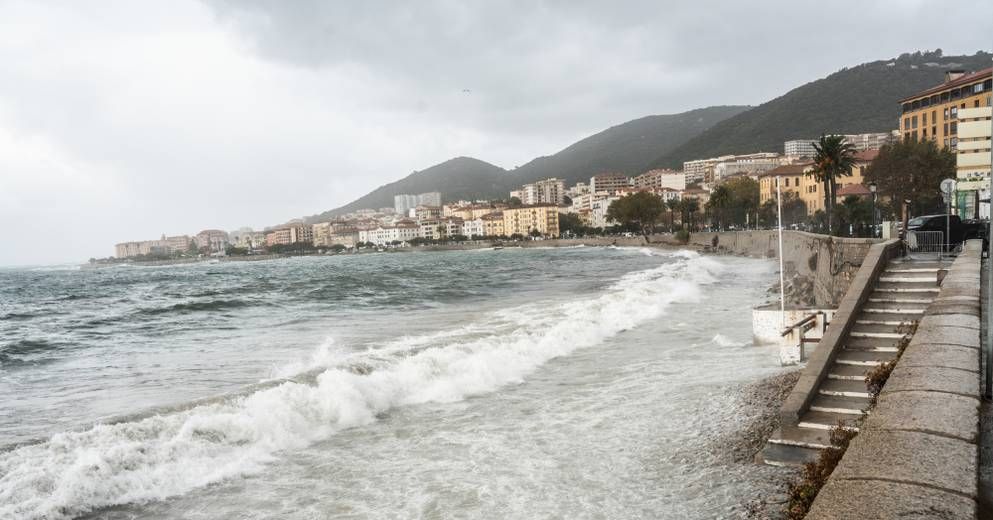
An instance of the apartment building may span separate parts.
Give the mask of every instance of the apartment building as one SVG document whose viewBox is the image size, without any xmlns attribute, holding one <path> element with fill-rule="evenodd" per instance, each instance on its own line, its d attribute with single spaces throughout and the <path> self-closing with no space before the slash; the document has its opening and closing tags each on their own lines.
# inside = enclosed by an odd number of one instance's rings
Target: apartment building
<svg viewBox="0 0 993 520">
<path fill-rule="evenodd" d="M 420 205 L 415 208 L 414 215 L 417 221 L 435 220 L 438 219 L 443 218 L 443 212 L 441 206 L 434 206 Z"/>
<path fill-rule="evenodd" d="M 393 244 L 397 242 L 402 243 L 408 242 L 420 236 L 420 226 L 411 221 L 406 221 L 393 226 L 379 226 L 373 229 L 367 230 L 362 230 L 358 232 L 358 241 L 363 242 L 372 243 L 378 246 Z"/>
<path fill-rule="evenodd" d="M 402 215 L 407 215 L 411 209 L 421 206 L 431 206 L 442 207 L 442 197 L 440 192 L 428 192 L 415 195 L 411 194 L 400 194 L 394 196 L 394 211 Z"/>
<path fill-rule="evenodd" d="M 510 192 L 512 197 L 517 196 L 524 205 L 547 204 L 563 205 L 565 196 L 565 185 L 563 180 L 555 178 L 551 178 L 524 185 L 521 189 Z"/>
<path fill-rule="evenodd" d="M 957 148 L 959 137 L 959 111 L 970 108 L 990 107 L 991 103 L 991 77 L 993 70 L 989 68 L 981 71 L 968 74 L 962 71 L 950 71 L 946 73 L 944 83 L 900 100 L 901 112 L 899 127 L 905 139 L 930 139 L 942 146 L 953 150 Z"/>
<path fill-rule="evenodd" d="M 470 220 L 463 220 L 461 234 L 471 239 L 475 239 L 480 238 L 486 235 L 484 221 L 480 218 L 476 219 Z"/>
<path fill-rule="evenodd" d="M 590 181 L 590 193 L 606 193 L 612 195 L 618 190 L 630 187 L 631 183 L 631 179 L 625 175 L 618 173 L 602 173 L 593 176 Z"/>
<path fill-rule="evenodd" d="M 805 203 L 808 215 L 812 215 L 818 210 L 824 210 L 823 189 L 809 173 L 813 168 L 813 164 L 809 162 L 794 164 L 784 165 L 759 175 L 760 205 L 770 200 L 775 201 L 777 196 L 776 182 L 779 181 L 779 189 L 784 196 L 788 193 L 793 193 Z"/>
<path fill-rule="evenodd" d="M 517 234 L 527 236 L 534 231 L 543 236 L 549 236 L 558 237 L 559 233 L 558 206 L 553 204 L 542 204 L 512 208 L 508 208 L 502 211 L 503 221 L 503 236 L 511 236 Z"/>
<path fill-rule="evenodd" d="M 900 138 L 900 130 L 895 130 L 891 132 L 851 134 L 844 134 L 845 140 L 852 145 L 858 151 L 863 151 L 877 149 Z M 816 152 L 813 144 L 819 141 L 812 138 L 784 141 L 784 152 L 787 157 L 813 158 Z"/>
<path fill-rule="evenodd" d="M 607 218 L 607 214 L 609 207 L 612 203 L 620 198 L 619 196 L 602 195 L 594 195 L 590 203 L 589 218 L 590 226 L 596 228 L 604 228 L 612 226 L 616 224 Z"/>
<path fill-rule="evenodd" d="M 686 175 L 682 172 L 666 169 L 653 169 L 634 177 L 632 184 L 635 189 L 658 190 L 664 189 L 681 190 L 686 189 Z"/>
<path fill-rule="evenodd" d="M 483 216 L 479 219 L 483 222 L 485 236 L 505 236 L 504 229 L 504 218 L 502 212 L 495 212 Z"/>
<path fill-rule="evenodd" d="M 957 172 L 956 198 L 955 205 L 961 218 L 988 218 L 990 214 L 990 205 L 980 204 L 978 200 L 990 198 L 991 162 L 991 127 L 993 115 L 993 108 L 987 106 L 959 109 L 958 114 L 958 138 L 956 158 Z"/>
</svg>

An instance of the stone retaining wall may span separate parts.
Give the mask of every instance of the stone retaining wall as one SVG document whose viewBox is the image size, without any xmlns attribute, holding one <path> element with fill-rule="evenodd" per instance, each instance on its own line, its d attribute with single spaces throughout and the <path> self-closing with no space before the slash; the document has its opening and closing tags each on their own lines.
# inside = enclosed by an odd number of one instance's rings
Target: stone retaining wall
<svg viewBox="0 0 993 520">
<path fill-rule="evenodd" d="M 981 241 L 969 241 L 943 281 L 937 299 L 930 305 L 915 334 L 881 392 L 877 404 L 811 508 L 808 519 L 867 518 L 915 518 L 976 519 L 980 385 L 980 273 Z"/>
</svg>

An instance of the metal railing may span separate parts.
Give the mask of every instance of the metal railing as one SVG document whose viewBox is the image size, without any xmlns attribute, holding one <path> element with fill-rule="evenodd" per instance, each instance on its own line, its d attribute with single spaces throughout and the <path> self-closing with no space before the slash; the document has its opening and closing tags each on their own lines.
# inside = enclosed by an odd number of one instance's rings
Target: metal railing
<svg viewBox="0 0 993 520">
<path fill-rule="evenodd" d="M 793 324 L 785 328 L 781 333 L 781 337 L 785 337 L 793 335 L 793 343 L 797 345 L 799 349 L 799 358 L 801 362 L 806 358 L 805 351 L 805 345 L 809 343 L 819 343 L 829 323 L 826 315 L 822 310 L 809 314 Z M 810 337 L 806 334 L 812 330 L 817 330 L 820 334 L 816 337 Z"/>
</svg>

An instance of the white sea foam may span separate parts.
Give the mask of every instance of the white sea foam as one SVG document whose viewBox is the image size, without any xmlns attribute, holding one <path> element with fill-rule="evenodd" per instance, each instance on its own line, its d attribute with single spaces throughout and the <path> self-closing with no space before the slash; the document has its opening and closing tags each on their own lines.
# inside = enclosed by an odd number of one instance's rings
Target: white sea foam
<svg viewBox="0 0 993 520">
<path fill-rule="evenodd" d="M 476 323 L 448 332 L 401 340 L 374 351 L 356 354 L 371 371 L 338 365 L 319 374 L 314 385 L 288 382 L 228 401 L 137 421 L 97 426 L 87 431 L 60 433 L 47 441 L 0 454 L 0 519 L 66 518 L 109 505 L 160 500 L 223 480 L 259 472 L 283 450 L 299 449 L 347 428 L 372 423 L 378 415 L 396 407 L 431 402 L 451 402 L 494 391 L 504 385 L 517 383 L 551 359 L 603 343 L 605 339 L 662 315 L 672 303 L 698 300 L 702 284 L 711 283 L 721 264 L 691 252 L 661 253 L 672 261 L 656 268 L 627 274 L 599 296 L 558 303 L 532 303 L 495 312 Z M 331 342 L 324 344 L 310 363 L 295 369 L 322 366 L 347 358 Z"/>
<path fill-rule="evenodd" d="M 746 344 L 744 342 L 736 341 L 721 334 L 716 334 L 711 340 L 713 343 L 722 347 L 734 347 L 743 346 Z"/>
</svg>

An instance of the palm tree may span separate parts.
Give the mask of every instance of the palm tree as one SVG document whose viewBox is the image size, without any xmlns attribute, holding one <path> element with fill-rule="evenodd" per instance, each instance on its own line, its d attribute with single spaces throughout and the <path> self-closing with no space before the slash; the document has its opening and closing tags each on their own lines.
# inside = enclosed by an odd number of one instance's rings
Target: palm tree
<svg viewBox="0 0 993 520">
<path fill-rule="evenodd" d="M 845 140 L 844 136 L 836 135 L 827 136 L 823 134 L 817 143 L 812 143 L 815 150 L 814 163 L 814 168 L 809 174 L 814 176 L 817 181 L 823 183 L 825 202 L 825 210 L 827 218 L 828 235 L 833 235 L 833 218 L 836 187 L 836 178 L 843 176 L 850 176 L 855 160 L 856 149 L 853 145 Z"/>
<path fill-rule="evenodd" d="M 680 208 L 688 214 L 688 220 L 690 228 L 694 228 L 694 220 L 693 215 L 700 210 L 700 206 L 699 199 L 695 198 L 690 198 L 686 199 L 683 199 L 680 204 Z"/>
<path fill-rule="evenodd" d="M 726 186 L 722 184 L 713 189 L 709 200 L 706 205 L 715 219 L 718 231 L 721 230 L 724 220 L 725 213 L 732 203 L 732 193 Z"/>
<path fill-rule="evenodd" d="M 675 224 L 675 212 L 680 209 L 681 204 L 679 203 L 682 201 L 675 199 L 670 199 L 666 201 L 666 206 L 670 214 L 670 231 L 674 228 Z"/>
</svg>

